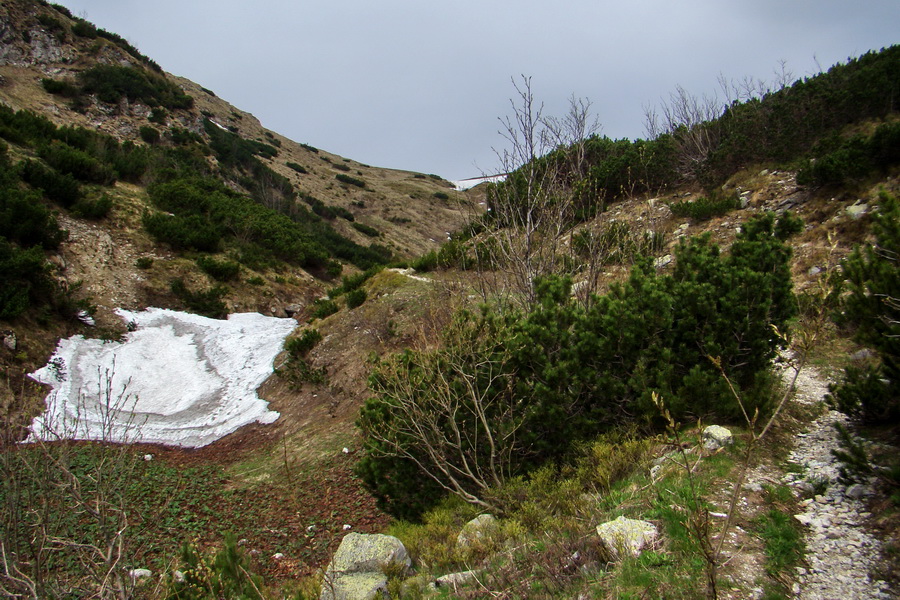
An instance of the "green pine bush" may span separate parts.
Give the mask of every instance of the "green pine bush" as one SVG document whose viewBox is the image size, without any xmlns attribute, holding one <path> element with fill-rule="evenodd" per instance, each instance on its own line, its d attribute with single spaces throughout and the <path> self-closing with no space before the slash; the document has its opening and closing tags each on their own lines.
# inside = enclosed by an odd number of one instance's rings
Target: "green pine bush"
<svg viewBox="0 0 900 600">
<path fill-rule="evenodd" d="M 562 459 L 576 444 L 623 426 L 661 426 L 661 417 L 651 396 L 661 394 L 675 418 L 739 419 L 742 411 L 728 385 L 741 392 L 747 411 L 767 411 L 770 386 L 768 368 L 796 311 L 789 267 L 790 251 L 782 239 L 799 228 L 798 219 L 767 214 L 747 222 L 726 256 L 705 235 L 682 243 L 676 251 L 676 267 L 671 275 L 659 275 L 649 259 L 638 259 L 629 278 L 586 307 L 570 297 L 570 280 L 554 276 L 535 281 L 536 305 L 528 313 L 506 309 L 502 315 L 462 313 L 446 332 L 438 351 L 408 351 L 377 363 L 370 382 L 374 394 L 362 410 L 359 425 L 364 434 L 365 455 L 358 473 L 387 509 L 406 515 L 432 503 L 434 490 L 408 478 L 424 468 L 439 487 L 453 488 L 447 477 L 462 465 L 440 465 L 422 436 L 443 430 L 441 424 L 454 422 L 466 442 L 462 450 L 473 469 L 483 473 L 491 459 L 487 448 L 498 447 L 506 475 L 522 474 L 550 461 Z M 484 492 L 476 481 L 463 479 L 465 491 L 476 498 Z M 441 414 L 434 426 L 420 427 L 424 415 Z"/>
<path fill-rule="evenodd" d="M 211 257 L 201 256 L 195 261 L 199 268 L 214 279 L 218 281 L 231 281 L 239 278 L 241 268 L 239 263 L 233 261 L 223 260 L 217 260 Z"/>
<path fill-rule="evenodd" d="M 867 367 L 849 367 L 845 372 L 843 382 L 831 387 L 831 401 L 842 411 L 872 423 L 897 423 L 900 419 L 900 301 L 900 210 L 900 204 L 895 197 L 883 192 L 879 204 L 879 210 L 873 217 L 872 229 L 875 236 L 875 244 L 857 247 L 842 265 L 847 293 L 844 298 L 840 322 L 854 328 L 853 336 L 856 341 L 874 350 L 879 358 L 879 365 Z"/>
</svg>

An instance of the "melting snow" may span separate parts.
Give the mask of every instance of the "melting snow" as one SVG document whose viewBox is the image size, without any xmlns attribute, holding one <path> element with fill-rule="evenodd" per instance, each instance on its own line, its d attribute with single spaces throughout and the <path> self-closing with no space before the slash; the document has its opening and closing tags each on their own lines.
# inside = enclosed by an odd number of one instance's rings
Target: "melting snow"
<svg viewBox="0 0 900 600">
<path fill-rule="evenodd" d="M 48 365 L 29 375 L 35 380 L 53 387 L 46 400 L 47 411 L 32 422 L 32 436 L 47 439 L 57 438 L 144 442 L 191 447 L 204 446 L 251 422 L 270 423 L 279 417 L 255 391 L 273 371 L 272 364 L 285 339 L 298 324 L 292 319 L 267 317 L 257 313 L 232 314 L 226 321 L 170 310 L 151 308 L 142 312 L 116 311 L 133 329 L 121 344 L 76 336 L 61 341 Z"/>
<path fill-rule="evenodd" d="M 455 181 L 451 181 L 457 191 L 464 191 L 485 182 L 499 182 L 505 180 L 506 176 L 507 175 L 503 174 L 502 175 L 486 176 Z"/>
</svg>

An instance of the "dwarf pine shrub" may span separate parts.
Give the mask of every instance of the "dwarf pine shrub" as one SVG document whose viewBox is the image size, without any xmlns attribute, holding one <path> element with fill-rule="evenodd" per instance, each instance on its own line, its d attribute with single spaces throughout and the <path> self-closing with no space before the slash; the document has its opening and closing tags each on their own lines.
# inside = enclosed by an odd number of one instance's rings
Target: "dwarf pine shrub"
<svg viewBox="0 0 900 600">
<path fill-rule="evenodd" d="M 740 418 L 741 411 L 722 374 L 742 393 L 749 411 L 767 410 L 767 368 L 783 341 L 776 330 L 784 332 L 796 310 L 789 268 L 790 251 L 782 239 L 799 226 L 796 219 L 768 214 L 747 222 L 726 256 L 705 235 L 680 244 L 673 273 L 660 275 L 648 259 L 638 259 L 629 278 L 586 307 L 570 297 L 570 280 L 552 275 L 535 281 L 536 305 L 529 311 L 461 313 L 436 351 L 408 351 L 377 363 L 370 380 L 373 396 L 363 407 L 358 424 L 363 432 L 365 455 L 359 466 L 360 476 L 386 508 L 399 514 L 412 514 L 433 502 L 436 489 L 450 489 L 470 501 L 483 502 L 484 487 L 493 480 L 528 472 L 549 461 L 561 459 L 575 444 L 628 425 L 652 426 L 660 421 L 652 394 L 664 395 L 675 418 L 710 416 L 721 419 Z M 463 444 L 444 437 L 444 423 L 458 428 Z M 423 469 L 429 477 L 427 486 L 421 483 Z"/>
<path fill-rule="evenodd" d="M 842 411 L 873 423 L 897 423 L 900 417 L 900 293 L 900 204 L 895 197 L 883 192 L 879 205 L 879 210 L 873 217 L 872 227 L 876 243 L 856 248 L 843 264 L 846 291 L 840 322 L 855 328 L 853 336 L 857 342 L 875 350 L 880 364 L 861 367 L 851 366 L 845 370 L 843 382 L 831 387 L 831 400 Z"/>
</svg>

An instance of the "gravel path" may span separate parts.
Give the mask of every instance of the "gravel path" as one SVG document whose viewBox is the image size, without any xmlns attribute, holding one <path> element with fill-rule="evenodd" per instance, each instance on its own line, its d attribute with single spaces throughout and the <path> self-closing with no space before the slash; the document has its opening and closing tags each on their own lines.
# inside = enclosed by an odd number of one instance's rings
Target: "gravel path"
<svg viewBox="0 0 900 600">
<path fill-rule="evenodd" d="M 818 488 L 819 494 L 800 503 L 802 512 L 794 517 L 806 526 L 806 566 L 798 568 L 798 580 L 793 589 L 794 597 L 801 600 L 824 600 L 889 599 L 900 598 L 884 581 L 869 578 L 879 558 L 882 543 L 866 531 L 863 523 L 871 517 L 864 500 L 872 491 L 870 487 L 861 485 L 846 487 L 838 482 L 838 464 L 830 449 L 840 447 L 834 422 L 848 423 L 847 415 L 830 410 L 811 423 L 807 431 L 798 435 L 797 443 L 788 460 L 803 467 L 803 474 L 786 474 L 785 483 L 811 491 Z M 807 367 L 798 377 L 795 401 L 807 404 L 820 403 L 827 390 L 827 382 L 812 369 Z"/>
</svg>

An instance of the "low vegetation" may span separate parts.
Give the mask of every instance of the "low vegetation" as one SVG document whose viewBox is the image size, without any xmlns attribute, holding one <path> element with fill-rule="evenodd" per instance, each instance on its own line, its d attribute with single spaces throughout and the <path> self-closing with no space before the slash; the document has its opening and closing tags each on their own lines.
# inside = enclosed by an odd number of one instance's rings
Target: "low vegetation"
<svg viewBox="0 0 900 600">
<path fill-rule="evenodd" d="M 628 280 L 586 306 L 571 298 L 569 281 L 553 277 L 536 282 L 536 302 L 530 311 L 462 313 L 445 335 L 439 351 L 409 352 L 380 361 L 371 380 L 374 397 L 363 408 L 359 422 L 365 441 L 366 456 L 360 465 L 360 474 L 389 511 L 403 515 L 414 514 L 433 502 L 439 489 L 451 492 L 490 509 L 483 491 L 511 476 L 524 473 L 548 461 L 561 459 L 572 447 L 596 434 L 628 423 L 650 425 L 658 420 L 658 409 L 649 399 L 654 392 L 663 396 L 676 419 L 702 415 L 734 419 L 742 414 L 722 374 L 744 395 L 748 410 L 768 410 L 767 368 L 783 340 L 776 332 L 785 331 L 796 310 L 789 270 L 790 252 L 783 240 L 799 229 L 799 222 L 788 215 L 777 222 L 773 214 L 748 222 L 726 256 L 703 236 L 679 245 L 673 275 L 658 275 L 647 261 L 637 263 Z M 466 443 L 461 443 L 441 425 L 452 418 Z M 432 479 L 427 486 L 419 482 L 423 475 Z"/>
<path fill-rule="evenodd" d="M 839 318 L 843 323 L 853 327 L 853 336 L 861 344 L 876 351 L 877 361 L 863 366 L 853 365 L 847 367 L 842 382 L 832 387 L 833 400 L 837 408 L 868 423 L 895 424 L 900 422 L 900 305 L 897 300 L 900 296 L 900 205 L 894 196 L 882 194 L 879 213 L 873 219 L 874 244 L 858 247 L 842 266 L 847 293 Z"/>
<path fill-rule="evenodd" d="M 88 100 L 86 96 L 95 95 L 100 101 L 114 104 L 126 98 L 132 102 L 142 102 L 151 107 L 161 107 L 169 109 L 187 109 L 193 107 L 193 98 L 186 94 L 177 86 L 169 82 L 162 74 L 137 67 L 112 65 L 96 65 L 79 73 L 75 81 L 45 79 L 41 82 L 47 92 L 64 96 L 71 99 L 75 108 L 83 108 Z"/>
</svg>

